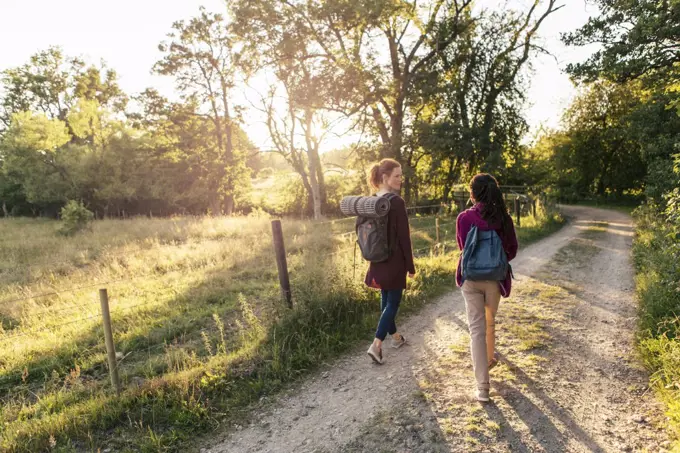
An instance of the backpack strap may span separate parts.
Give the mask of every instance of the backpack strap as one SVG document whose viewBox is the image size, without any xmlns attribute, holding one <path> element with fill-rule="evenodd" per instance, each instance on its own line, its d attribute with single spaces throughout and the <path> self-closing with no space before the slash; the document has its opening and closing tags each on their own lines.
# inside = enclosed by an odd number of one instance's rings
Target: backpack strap
<svg viewBox="0 0 680 453">
<path fill-rule="evenodd" d="M 359 197 L 358 197 L 354 200 L 353 211 L 356 212 L 356 209 L 361 198 Z"/>
<path fill-rule="evenodd" d="M 479 231 L 477 225 L 472 225 L 467 235 L 466 240 L 465 246 L 469 247 L 468 255 L 472 255 L 474 252 L 477 245 Z"/>
<path fill-rule="evenodd" d="M 387 192 L 389 193 L 383 195 L 382 197 L 386 198 L 389 202 L 390 200 L 390 211 L 391 209 L 391 202 L 395 197 L 396 199 L 397 195 L 391 192 Z"/>
<path fill-rule="evenodd" d="M 388 218 L 387 223 L 388 221 L 388 246 L 390 250 L 391 251 L 392 251 L 395 244 L 390 244 L 389 233 L 390 230 L 395 230 L 396 232 L 396 225 L 391 225 L 391 223 Z M 389 192 L 381 196 L 383 197 L 390 201 L 390 211 L 391 209 L 391 202 L 396 196 L 397 198 L 397 194 L 390 192 Z M 398 235 L 395 232 L 395 239 L 398 244 L 399 240 Z"/>
<path fill-rule="evenodd" d="M 472 225 L 466 237 L 462 253 L 461 254 L 461 262 L 464 267 L 468 260 L 474 251 L 477 244 L 477 240 L 478 230 L 476 225 Z"/>
</svg>

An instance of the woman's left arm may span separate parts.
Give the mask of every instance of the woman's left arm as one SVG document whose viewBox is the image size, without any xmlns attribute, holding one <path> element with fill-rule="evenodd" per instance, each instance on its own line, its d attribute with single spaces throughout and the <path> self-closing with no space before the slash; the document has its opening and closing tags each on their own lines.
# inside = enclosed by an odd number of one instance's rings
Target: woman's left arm
<svg viewBox="0 0 680 453">
<path fill-rule="evenodd" d="M 509 261 L 513 260 L 516 256 L 518 251 L 518 246 L 519 246 L 517 237 L 513 222 L 510 219 L 509 227 L 505 233 L 504 246 L 508 260 Z"/>
<path fill-rule="evenodd" d="M 407 270 L 409 274 L 416 274 L 411 240 L 410 235 L 410 230 L 405 202 L 400 198 L 398 199 L 402 202 L 396 204 L 395 208 L 398 240 L 402 247 L 403 255 Z"/>
</svg>

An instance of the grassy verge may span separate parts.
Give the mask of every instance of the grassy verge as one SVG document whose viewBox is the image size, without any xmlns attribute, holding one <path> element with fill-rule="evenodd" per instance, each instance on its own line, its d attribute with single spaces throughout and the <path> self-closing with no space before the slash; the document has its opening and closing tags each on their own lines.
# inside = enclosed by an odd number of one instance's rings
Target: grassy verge
<svg viewBox="0 0 680 453">
<path fill-rule="evenodd" d="M 353 248 L 348 238 L 336 235 L 352 228 L 345 222 L 324 225 L 291 221 L 283 222 L 296 308 L 288 311 L 279 300 L 268 218 L 98 221 L 93 231 L 76 238 L 56 238 L 54 222 L 0 221 L 0 252 L 11 259 L 0 268 L 2 330 L 0 340 L 12 346 L 0 350 L 0 394 L 3 399 L 0 421 L 2 428 L 2 451 L 95 451 L 106 448 L 116 451 L 175 451 L 193 437 L 226 422 L 244 418 L 249 406 L 263 395 L 277 391 L 326 360 L 371 337 L 377 321 L 377 294 L 362 286 L 363 263 L 354 273 Z M 403 307 L 406 314 L 453 287 L 457 253 L 450 247 L 433 256 L 423 251 L 417 261 L 418 273 L 407 294 Z M 59 289 L 106 281 L 118 282 L 111 288 L 113 321 L 124 392 L 117 398 L 106 381 L 105 356 L 94 288 L 64 292 Z M 524 218 L 518 233 L 522 245 L 542 237 L 560 227 L 560 218 L 544 215 L 538 219 Z M 413 218 L 414 248 L 421 250 L 433 245 L 435 235 L 433 218 Z M 454 241 L 456 224 L 452 218 L 442 220 L 441 241 Z"/>
<path fill-rule="evenodd" d="M 636 281 L 640 307 L 639 321 L 638 350 L 646 365 L 652 373 L 652 382 L 662 400 L 666 403 L 671 433 L 675 440 L 673 451 L 680 451 L 680 274 L 680 243 L 654 212 L 647 209 L 641 209 L 636 212 L 636 237 L 634 245 L 634 257 L 637 273 Z"/>
</svg>

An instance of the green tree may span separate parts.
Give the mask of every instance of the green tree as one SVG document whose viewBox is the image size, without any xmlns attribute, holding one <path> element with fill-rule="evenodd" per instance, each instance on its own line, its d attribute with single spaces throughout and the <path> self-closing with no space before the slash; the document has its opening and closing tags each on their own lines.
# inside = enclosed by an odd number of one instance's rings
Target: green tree
<svg viewBox="0 0 680 453">
<path fill-rule="evenodd" d="M 227 23 L 222 15 L 208 12 L 201 7 L 200 15 L 189 20 L 175 22 L 169 43 L 163 43 L 158 47 L 165 56 L 153 67 L 156 73 L 175 77 L 177 86 L 184 100 L 190 103 L 196 103 L 200 110 L 196 113 L 204 116 L 212 122 L 218 154 L 217 158 L 221 164 L 213 175 L 209 183 L 212 194 L 211 211 L 215 213 L 225 212 L 229 216 L 233 211 L 235 198 L 247 187 L 248 180 L 244 154 L 235 152 L 233 141 L 235 122 L 235 108 L 231 99 L 231 93 L 234 88 L 236 75 L 245 68 L 241 63 L 234 38 Z"/>
<path fill-rule="evenodd" d="M 296 29 L 296 38 L 309 42 L 309 49 L 315 49 L 303 58 L 318 60 L 321 66 L 319 71 L 326 80 L 323 108 L 331 108 L 350 115 L 362 113 L 373 119 L 373 126 L 382 144 L 381 156 L 402 160 L 403 130 L 406 119 L 408 98 L 414 87 L 414 81 L 430 61 L 436 58 L 439 51 L 449 46 L 470 22 L 469 15 L 471 0 L 433 0 L 420 5 L 416 2 L 385 0 L 369 2 L 350 2 L 294 0 L 275 1 L 269 0 L 236 0 L 231 5 L 243 34 L 255 45 L 270 39 L 272 31 L 284 37 L 288 30 Z"/>
<path fill-rule="evenodd" d="M 599 16 L 590 18 L 587 24 L 574 32 L 565 34 L 562 38 L 566 44 L 577 46 L 596 44 L 602 45 L 602 49 L 597 51 L 585 62 L 569 65 L 568 71 L 577 78 L 592 81 L 600 77 L 605 77 L 622 82 L 645 76 L 654 75 L 670 76 L 677 80 L 680 60 L 680 3 L 676 0 L 636 0 L 592 0 L 599 8 L 601 12 Z"/>
<path fill-rule="evenodd" d="M 455 43 L 440 53 L 440 58 L 429 67 L 429 73 L 417 82 L 419 89 L 410 106 L 414 122 L 413 133 L 406 154 L 409 166 L 418 167 L 418 180 L 435 182 L 442 191 L 435 190 L 433 195 L 448 200 L 453 187 L 462 177 L 466 178 L 476 171 L 486 171 L 494 173 L 507 183 L 512 179 L 522 183 L 517 172 L 508 172 L 506 167 L 521 158 L 517 154 L 522 152 L 521 141 L 528 129 L 522 110 L 525 103 L 526 82 L 525 71 L 532 55 L 541 51 L 534 43 L 541 22 L 552 12 L 547 11 L 534 22 L 531 18 L 535 11 L 512 11 L 484 13 Z"/>
<path fill-rule="evenodd" d="M 82 59 L 66 57 L 58 47 L 52 47 L 32 56 L 29 62 L 24 65 L 6 70 L 0 73 L 0 82 L 5 93 L 0 102 L 0 126 L 9 127 L 13 114 L 28 111 L 43 114 L 49 118 L 65 121 L 70 110 L 79 99 L 97 101 L 102 107 L 121 113 L 127 102 L 127 97 L 117 84 L 117 74 L 103 64 L 100 68 L 86 64 Z"/>
<path fill-rule="evenodd" d="M 257 46 L 248 46 L 244 58 L 255 62 L 258 70 L 274 75 L 274 80 L 267 95 L 260 95 L 260 102 L 257 107 L 264 115 L 274 151 L 284 157 L 299 175 L 302 183 L 308 195 L 309 205 L 316 220 L 322 216 L 322 209 L 327 203 L 324 169 L 319 150 L 322 142 L 330 132 L 329 128 L 328 111 L 324 109 L 325 102 L 324 95 L 329 82 L 324 76 L 323 69 L 316 60 L 310 47 L 313 43 L 304 36 L 304 31 L 294 24 L 284 22 L 279 28 L 266 27 L 257 33 L 270 36 L 267 40 L 259 41 Z M 254 24 L 248 29 L 238 28 L 243 34 L 241 39 L 246 41 L 258 25 Z"/>
<path fill-rule="evenodd" d="M 71 137 L 64 121 L 50 118 L 43 114 L 34 114 L 30 112 L 13 113 L 9 126 L 0 142 L 0 155 L 2 155 L 2 176 L 12 183 L 20 185 L 28 202 L 43 206 L 66 201 L 68 196 L 74 197 L 76 184 L 67 164 L 68 158 L 62 147 L 70 141 Z"/>
<path fill-rule="evenodd" d="M 312 68 L 314 77 L 325 82 L 318 85 L 324 90 L 311 101 L 316 108 L 341 112 L 349 117 L 370 120 L 368 131 L 379 140 L 379 157 L 394 157 L 406 165 L 406 197 L 410 197 L 418 182 L 410 178 L 433 179 L 416 169 L 425 164 L 434 170 L 448 168 L 441 181 L 456 181 L 464 163 L 476 160 L 471 165 L 492 169 L 502 168 L 506 142 L 517 141 L 526 127 L 513 100 L 521 99 L 521 93 L 506 102 L 516 88 L 521 71 L 537 48 L 534 43 L 538 31 L 545 18 L 559 9 L 555 1 L 533 1 L 526 11 L 475 15 L 468 0 L 435 0 L 424 2 L 381 0 L 369 2 L 314 2 L 306 0 L 236 0 L 230 3 L 239 35 L 252 47 L 258 49 L 274 41 L 294 47 L 303 41 L 309 51 L 294 57 Z M 455 101 L 458 94 L 463 100 L 462 115 Z M 464 82 L 465 68 L 473 81 Z M 486 20 L 485 31 L 477 24 Z M 471 119 L 470 109 L 480 114 Z M 493 39 L 484 33 L 493 31 Z"/>
<path fill-rule="evenodd" d="M 555 151 L 555 161 L 560 177 L 558 184 L 564 193 L 579 197 L 595 195 L 599 197 L 610 196 L 621 197 L 627 192 L 639 190 L 643 187 L 647 170 L 647 163 L 644 158 L 642 143 L 636 139 L 633 132 L 635 128 L 634 117 L 635 113 L 643 104 L 643 93 L 638 83 L 632 83 L 621 85 L 604 81 L 600 81 L 588 86 L 576 99 L 566 112 L 564 118 L 564 139 L 557 135 L 552 140 L 556 142 Z"/>
<path fill-rule="evenodd" d="M 568 66 L 568 70 L 577 80 L 586 82 L 607 79 L 623 85 L 635 79 L 643 89 L 639 104 L 631 115 L 627 136 L 641 146 L 643 166 L 648 172 L 645 181 L 645 193 L 662 206 L 664 202 L 663 194 L 673 188 L 672 155 L 678 152 L 680 140 L 680 125 L 676 114 L 667 107 L 675 107 L 680 114 L 680 1 L 656 1 L 596 0 L 600 10 L 599 16 L 590 19 L 586 25 L 572 33 L 564 34 L 563 39 L 566 44 L 577 46 L 597 44 L 602 48 L 586 61 Z"/>
<path fill-rule="evenodd" d="M 144 172 L 143 179 L 148 182 L 147 189 L 159 210 L 167 212 L 189 212 L 198 214 L 212 208 L 214 197 L 214 182 L 223 165 L 216 139 L 215 125 L 211 119 L 200 113 L 200 107 L 197 101 L 191 99 L 179 102 L 171 102 L 152 89 L 147 89 L 134 100 L 140 105 L 141 111 L 129 115 L 134 126 L 142 133 L 141 145 L 144 161 L 140 166 L 138 172 Z M 256 154 L 255 147 L 241 128 L 234 124 L 232 136 L 233 147 L 236 154 L 243 156 Z M 250 177 L 250 171 L 244 167 L 243 177 Z M 244 190 L 240 195 L 245 202 L 246 194 Z"/>
</svg>

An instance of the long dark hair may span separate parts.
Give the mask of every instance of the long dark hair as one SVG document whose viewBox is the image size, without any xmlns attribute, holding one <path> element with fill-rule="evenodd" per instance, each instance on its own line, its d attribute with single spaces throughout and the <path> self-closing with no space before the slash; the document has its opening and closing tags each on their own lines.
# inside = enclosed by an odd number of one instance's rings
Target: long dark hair
<svg viewBox="0 0 680 453">
<path fill-rule="evenodd" d="M 512 222 L 499 185 L 496 179 L 491 174 L 482 173 L 473 177 L 470 184 L 470 188 L 471 194 L 474 200 L 482 205 L 481 214 L 483 218 L 489 225 L 500 226 L 502 230 L 505 230 L 507 225 Z"/>
</svg>

